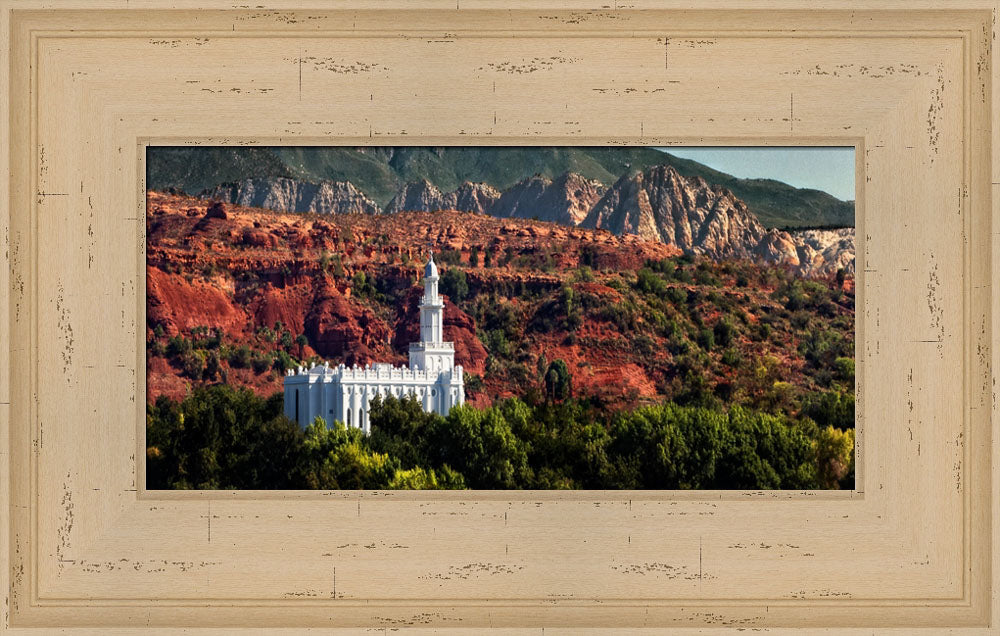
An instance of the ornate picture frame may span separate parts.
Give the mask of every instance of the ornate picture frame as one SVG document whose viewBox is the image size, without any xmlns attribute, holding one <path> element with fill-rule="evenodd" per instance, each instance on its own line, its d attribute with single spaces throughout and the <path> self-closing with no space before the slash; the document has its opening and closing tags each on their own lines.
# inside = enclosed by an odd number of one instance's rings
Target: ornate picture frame
<svg viewBox="0 0 1000 636">
<path fill-rule="evenodd" d="M 41 626 L 97 633 L 107 628 L 433 629 L 458 633 L 492 627 L 532 633 L 683 628 L 711 633 L 751 628 L 849 633 L 996 633 L 998 515 L 991 488 L 998 465 L 996 390 L 1000 189 L 995 0 L 872 2 L 638 2 L 361 1 L 340 3 L 276 0 L 260 7 L 192 0 L 95 1 L 0 0 L 3 101 L 0 165 L 10 181 L 1 200 L 0 347 L 9 357 L 0 368 L 0 577 L 6 590 L 0 631 L 23 634 Z M 145 489 L 145 147 L 185 145 L 855 145 L 857 160 L 857 471 L 854 491 L 237 491 L 149 491 Z"/>
</svg>

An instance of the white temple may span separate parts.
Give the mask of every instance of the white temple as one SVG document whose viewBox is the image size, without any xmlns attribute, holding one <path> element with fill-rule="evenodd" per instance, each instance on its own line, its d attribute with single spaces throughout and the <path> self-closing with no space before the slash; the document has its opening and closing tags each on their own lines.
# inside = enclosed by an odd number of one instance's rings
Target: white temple
<svg viewBox="0 0 1000 636">
<path fill-rule="evenodd" d="M 454 365 L 454 346 L 452 342 L 443 342 L 443 302 L 438 293 L 438 273 L 432 254 L 425 267 L 424 292 L 420 306 L 420 341 L 409 344 L 409 367 L 398 367 L 385 363 L 348 367 L 342 364 L 334 368 L 326 364 L 308 369 L 289 370 L 284 379 L 284 414 L 305 428 L 318 416 L 329 424 L 338 419 L 349 427 L 362 428 L 366 434 L 370 432 L 369 403 L 376 395 L 401 397 L 414 395 L 426 411 L 447 415 L 451 407 L 464 403 L 463 367 Z"/>
</svg>

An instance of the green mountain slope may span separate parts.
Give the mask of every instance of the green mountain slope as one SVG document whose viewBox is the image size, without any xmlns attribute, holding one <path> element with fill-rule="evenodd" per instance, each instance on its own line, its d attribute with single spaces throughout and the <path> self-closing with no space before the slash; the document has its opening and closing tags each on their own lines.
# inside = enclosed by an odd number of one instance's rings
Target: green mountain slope
<svg viewBox="0 0 1000 636">
<path fill-rule="evenodd" d="M 700 176 L 708 182 L 728 188 L 748 205 L 766 227 L 854 226 L 854 205 L 820 191 L 796 188 L 774 180 L 736 178 L 696 162 L 646 147 L 464 147 L 169 147 L 149 148 L 147 156 L 147 188 L 160 191 L 171 187 L 193 194 L 220 183 L 254 177 L 288 177 L 309 181 L 329 180 L 350 181 L 383 207 L 406 182 L 426 179 L 444 191 L 451 191 L 465 181 L 484 182 L 503 190 L 536 173 L 551 179 L 569 171 L 610 185 L 626 172 L 661 164 L 672 165 L 684 176 Z"/>
</svg>

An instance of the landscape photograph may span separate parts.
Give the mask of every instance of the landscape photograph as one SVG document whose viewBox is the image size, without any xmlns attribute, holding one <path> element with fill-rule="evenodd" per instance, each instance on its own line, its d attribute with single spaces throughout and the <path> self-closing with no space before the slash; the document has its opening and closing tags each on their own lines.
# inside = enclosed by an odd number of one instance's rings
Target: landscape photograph
<svg viewBox="0 0 1000 636">
<path fill-rule="evenodd" d="M 155 146 L 146 150 L 146 488 L 151 489 L 397 490 L 401 489 L 802 490 L 854 488 L 855 424 L 855 161 L 853 148 L 739 148 L 532 146 L 315 146 L 305 147 Z"/>
</svg>

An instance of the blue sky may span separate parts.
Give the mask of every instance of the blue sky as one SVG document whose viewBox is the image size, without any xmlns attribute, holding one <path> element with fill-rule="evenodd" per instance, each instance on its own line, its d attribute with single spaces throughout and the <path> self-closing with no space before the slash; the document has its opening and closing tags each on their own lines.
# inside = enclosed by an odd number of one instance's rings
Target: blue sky
<svg viewBox="0 0 1000 636">
<path fill-rule="evenodd" d="M 855 163 L 853 147 L 691 147 L 675 146 L 659 149 L 676 156 L 697 161 L 714 169 L 742 178 L 768 178 L 780 181 L 796 187 L 823 190 L 842 200 L 855 200 Z"/>
</svg>

